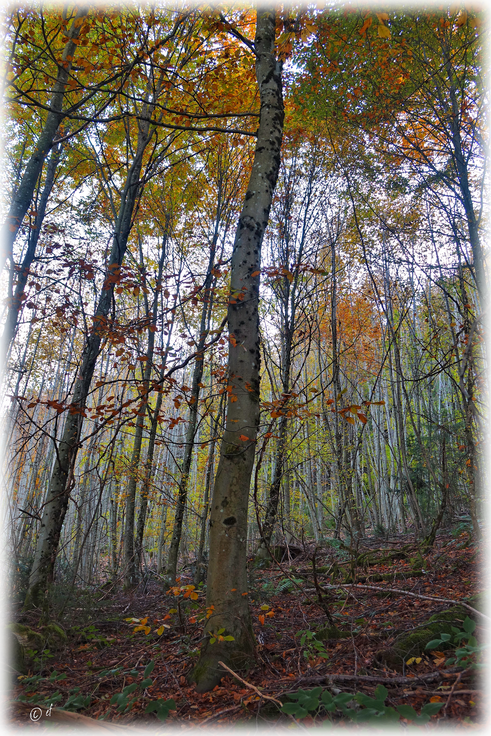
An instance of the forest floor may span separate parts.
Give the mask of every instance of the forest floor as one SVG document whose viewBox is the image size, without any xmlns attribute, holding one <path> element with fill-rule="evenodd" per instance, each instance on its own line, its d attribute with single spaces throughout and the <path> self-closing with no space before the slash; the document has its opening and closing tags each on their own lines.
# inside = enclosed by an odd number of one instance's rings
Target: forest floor
<svg viewBox="0 0 491 736">
<path fill-rule="evenodd" d="M 155 575 L 129 594 L 99 587 L 89 595 L 74 595 L 60 622 L 69 637 L 63 647 L 40 653 L 31 660 L 28 675 L 17 679 L 12 689 L 10 723 L 15 727 L 53 728 L 56 721 L 63 725 L 93 725 L 148 729 L 157 734 L 173 726 L 182 731 L 203 726 L 212 730 L 241 723 L 251 727 L 303 728 L 331 718 L 338 726 L 353 726 L 340 710 L 331 713 L 315 705 L 320 688 L 328 693 L 324 704 L 341 693 L 373 695 L 378 685 L 387 688 L 386 707 L 412 706 L 417 713 L 430 702 L 428 727 L 449 725 L 481 730 L 483 723 L 483 688 L 475 662 L 484 658 L 481 651 L 454 663 L 455 647 L 436 646 L 390 659 L 381 655 L 409 632 L 418 631 L 431 615 L 440 614 L 451 606 L 448 601 L 463 602 L 482 590 L 482 545 L 473 545 L 468 532 L 439 533 L 432 551 L 422 556 L 413 536 L 402 535 L 385 540 L 370 538 L 361 541 L 356 556 L 333 543 L 316 552 L 317 582 L 325 588 L 320 604 L 308 548 L 292 560 L 250 573 L 250 603 L 257 646 L 256 666 L 240 674 L 241 682 L 228 674 L 213 691 L 200 695 L 186 680 L 197 658 L 205 613 L 204 591 L 198 590 L 198 600 L 192 601 L 185 567 L 177 588 L 167 594 Z M 326 606 L 344 638 L 321 639 L 320 631 L 328 624 Z M 476 621 L 476 643 L 484 643 L 486 618 L 469 610 L 469 618 Z M 163 707 L 165 722 L 144 711 L 151 701 L 175 701 Z M 304 710 L 287 693 L 315 688 L 313 700 L 303 700 Z M 281 704 L 295 703 L 293 717 L 279 711 Z M 132 694 L 125 691 L 115 703 L 115 696 L 133 683 Z M 21 621 L 36 629 L 36 621 L 19 617 Z M 402 717 L 401 725 L 409 724 L 413 718 Z M 345 583 L 354 576 L 356 588 Z M 460 648 L 468 641 L 470 635 L 462 637 Z M 105 719 L 94 724 L 85 718 Z M 153 682 L 140 686 L 146 677 Z M 364 699 L 358 695 L 358 710 Z"/>
</svg>

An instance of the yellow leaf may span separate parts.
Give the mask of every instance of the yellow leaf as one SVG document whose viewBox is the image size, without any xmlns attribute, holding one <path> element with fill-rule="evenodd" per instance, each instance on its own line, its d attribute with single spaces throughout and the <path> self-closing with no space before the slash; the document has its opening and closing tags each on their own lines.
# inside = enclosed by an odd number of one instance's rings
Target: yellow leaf
<svg viewBox="0 0 491 736">
<path fill-rule="evenodd" d="M 270 607 L 268 606 L 270 605 L 265 604 L 261 606 L 261 610 L 264 611 L 268 611 Z"/>
<path fill-rule="evenodd" d="M 378 36 L 382 38 L 386 38 L 389 39 L 391 38 L 391 34 L 389 28 L 382 24 L 379 24 L 378 29 Z"/>
<path fill-rule="evenodd" d="M 380 13 L 376 13 L 376 15 L 378 19 L 380 22 L 389 20 L 389 16 L 386 12 L 382 12 Z"/>
<path fill-rule="evenodd" d="M 464 9 L 459 16 L 456 21 L 456 25 L 459 27 L 463 25 L 467 22 L 467 13 Z"/>
</svg>

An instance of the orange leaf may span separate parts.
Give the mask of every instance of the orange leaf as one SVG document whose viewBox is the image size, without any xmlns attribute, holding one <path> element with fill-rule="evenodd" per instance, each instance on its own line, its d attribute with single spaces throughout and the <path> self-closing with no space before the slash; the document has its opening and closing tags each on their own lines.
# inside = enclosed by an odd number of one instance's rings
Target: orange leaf
<svg viewBox="0 0 491 736">
<path fill-rule="evenodd" d="M 367 422 L 367 418 L 365 415 L 361 413 L 357 413 L 357 416 L 360 421 L 364 424 L 368 423 Z"/>
<path fill-rule="evenodd" d="M 370 17 L 365 20 L 365 21 L 363 25 L 359 31 L 360 35 L 364 36 L 366 32 L 373 22 L 371 17 Z"/>
<path fill-rule="evenodd" d="M 249 437 L 241 434 L 239 437 L 239 438 L 241 441 L 245 441 L 249 440 Z"/>
<path fill-rule="evenodd" d="M 259 615 L 259 623 L 260 621 L 261 625 L 264 625 L 265 621 L 265 616 L 263 615 Z"/>
<path fill-rule="evenodd" d="M 252 273 L 251 272 L 251 277 L 255 277 L 259 275 L 261 271 L 257 270 Z"/>
</svg>

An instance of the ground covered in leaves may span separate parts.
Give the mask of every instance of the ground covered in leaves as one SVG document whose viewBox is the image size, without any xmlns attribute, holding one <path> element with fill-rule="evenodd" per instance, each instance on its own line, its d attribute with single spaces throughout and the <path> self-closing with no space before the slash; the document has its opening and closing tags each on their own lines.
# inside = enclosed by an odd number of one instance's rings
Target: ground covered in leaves
<svg viewBox="0 0 491 736">
<path fill-rule="evenodd" d="M 166 592 L 157 575 L 151 575 L 131 593 L 116 592 L 108 586 L 73 594 L 60 622 L 68 639 L 29 656 L 27 676 L 14 679 L 10 722 L 16 726 L 42 728 L 59 724 L 90 725 L 89 717 L 114 728 L 151 726 L 152 730 L 201 725 L 215 729 L 240 722 L 250 726 L 302 727 L 329 720 L 352 727 L 351 719 L 333 705 L 334 699 L 362 693 L 349 706 L 353 712 L 382 698 L 389 709 L 411 706 L 415 711 L 396 711 L 403 724 L 412 722 L 411 712 L 419 714 L 430 702 L 428 727 L 445 723 L 472 729 L 481 727 L 483 720 L 481 685 L 476 660 L 483 662 L 483 653 L 469 650 L 469 656 L 455 659 L 455 647 L 466 647 L 472 634 L 462 634 L 459 642 L 453 642 L 454 632 L 441 645 L 394 655 L 394 647 L 410 632 L 421 630 L 429 617 L 449 609 L 451 600 L 483 609 L 472 596 L 480 592 L 480 545 L 473 545 L 467 532 L 441 532 L 433 548 L 425 555 L 412 536 L 399 536 L 383 540 L 373 537 L 361 541 L 355 551 L 333 540 L 316 551 L 307 547 L 288 556 L 287 550 L 279 550 L 285 559 L 265 569 L 251 569 L 249 594 L 257 647 L 256 665 L 236 679 L 230 674 L 211 692 L 199 695 L 186 679 L 197 659 L 206 611 L 204 591 L 191 589 L 191 574 L 186 566 L 175 589 Z M 483 644 L 488 618 L 468 612 L 477 625 L 472 635 Z M 18 616 L 17 620 L 36 629 L 36 618 Z M 307 699 L 290 695 L 300 690 L 313 690 Z"/>
</svg>

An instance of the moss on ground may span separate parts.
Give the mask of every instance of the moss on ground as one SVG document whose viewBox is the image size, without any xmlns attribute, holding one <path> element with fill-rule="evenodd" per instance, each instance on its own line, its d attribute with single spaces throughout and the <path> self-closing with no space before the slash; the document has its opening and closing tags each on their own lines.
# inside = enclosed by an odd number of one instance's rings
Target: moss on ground
<svg viewBox="0 0 491 736">
<path fill-rule="evenodd" d="M 460 629 L 466 617 L 473 618 L 472 612 L 460 604 L 435 613 L 420 627 L 412 631 L 401 634 L 391 646 L 376 653 L 376 659 L 395 669 L 400 669 L 407 658 L 424 655 L 426 646 L 431 640 L 436 638 L 442 633 L 454 634 L 452 627 Z M 481 610 L 484 602 L 483 594 L 471 597 L 467 602 L 476 609 Z M 453 648 L 451 644 L 443 643 L 438 648 L 443 651 Z"/>
</svg>

